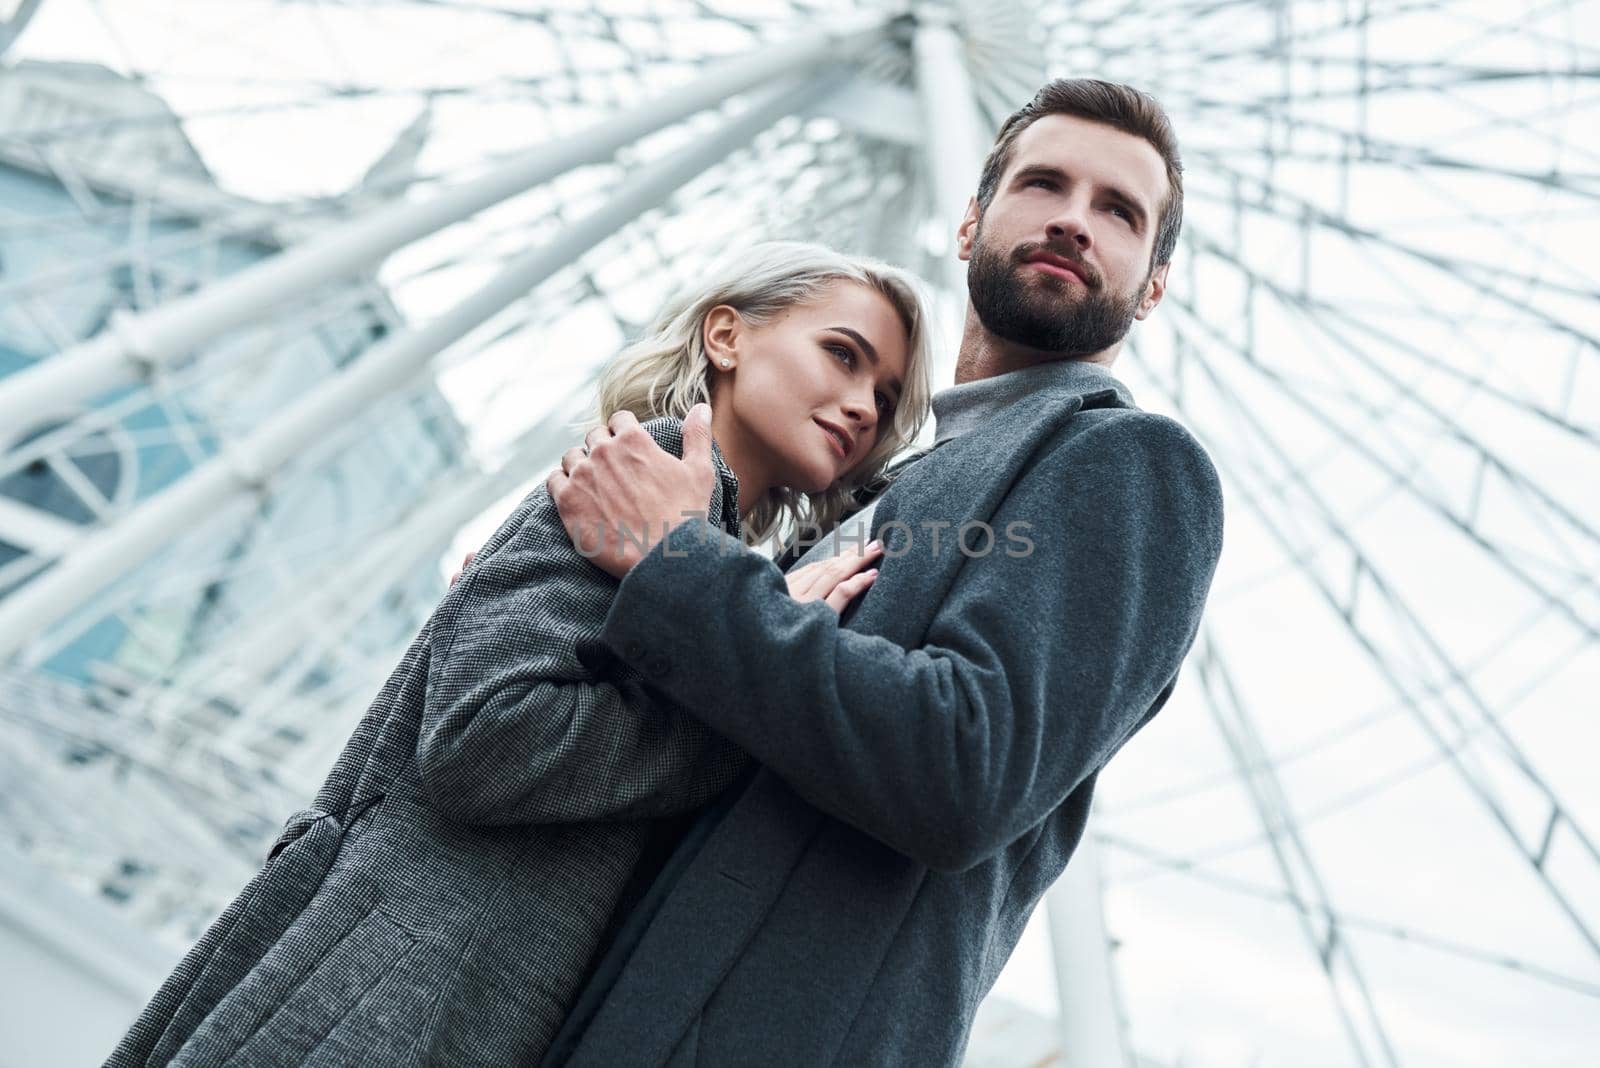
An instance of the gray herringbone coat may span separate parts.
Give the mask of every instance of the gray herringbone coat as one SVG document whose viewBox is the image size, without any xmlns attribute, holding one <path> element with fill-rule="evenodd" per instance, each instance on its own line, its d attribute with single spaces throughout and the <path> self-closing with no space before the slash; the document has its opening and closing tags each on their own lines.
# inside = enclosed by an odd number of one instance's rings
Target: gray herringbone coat
<svg viewBox="0 0 1600 1068">
<path fill-rule="evenodd" d="M 501 526 L 428 621 L 364 717 L 310 808 L 290 818 L 266 865 L 185 957 L 114 1051 L 109 1066 L 314 1065 L 511 1065 L 535 1059 L 564 1015 L 644 841 L 645 819 L 699 806 L 731 781 L 745 764 L 741 752 L 663 702 L 646 699 L 637 671 L 611 655 L 597 637 L 617 583 L 576 552 L 542 483 Z M 717 450 L 718 479 L 708 515 L 722 530 L 738 535 L 737 483 Z M 664 449 L 682 455 L 681 422 L 662 419 L 644 424 Z"/>
</svg>

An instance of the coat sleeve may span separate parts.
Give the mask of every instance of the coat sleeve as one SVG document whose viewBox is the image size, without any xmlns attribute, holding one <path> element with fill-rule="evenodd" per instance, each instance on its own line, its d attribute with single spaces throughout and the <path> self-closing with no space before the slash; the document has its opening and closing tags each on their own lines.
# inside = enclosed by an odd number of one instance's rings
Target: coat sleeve
<svg viewBox="0 0 1600 1068">
<path fill-rule="evenodd" d="M 427 686 L 416 754 L 420 780 L 434 805 L 457 820 L 483 824 L 538 823 L 663 816 L 704 804 L 737 775 L 745 760 L 736 748 L 641 687 L 635 670 L 612 657 L 598 641 L 598 631 L 617 582 L 576 552 L 542 484 L 520 505 L 450 591 L 432 617 Z"/>
<path fill-rule="evenodd" d="M 1050 814 L 1154 712 L 1194 638 L 1221 544 L 1221 496 L 1214 470 L 1201 447 L 1178 424 L 1161 416 L 1137 412 L 1097 424 L 1052 447 L 1009 491 L 991 523 L 998 532 L 1014 521 L 1030 522 L 1031 552 L 1014 545 L 966 560 L 919 648 L 842 628 L 827 606 L 782 598 L 783 577 L 773 565 L 698 520 L 680 524 L 625 576 L 606 620 L 602 638 L 629 661 L 644 664 L 652 686 L 665 692 L 782 777 L 808 801 L 936 870 L 963 870 L 991 856 Z M 917 545 L 883 568 L 913 566 L 927 547 Z"/>
</svg>

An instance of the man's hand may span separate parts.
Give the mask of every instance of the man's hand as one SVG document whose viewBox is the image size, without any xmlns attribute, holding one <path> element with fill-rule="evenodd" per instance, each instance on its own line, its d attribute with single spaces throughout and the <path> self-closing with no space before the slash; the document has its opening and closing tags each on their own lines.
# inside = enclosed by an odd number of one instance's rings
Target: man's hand
<svg viewBox="0 0 1600 1068">
<path fill-rule="evenodd" d="M 878 541 L 872 541 L 860 552 L 846 553 L 789 570 L 784 576 L 791 597 L 798 602 L 823 601 L 837 614 L 842 614 L 844 609 L 853 599 L 871 586 L 878 573 L 877 567 L 860 570 L 881 555 L 884 546 Z"/>
<path fill-rule="evenodd" d="M 590 431 L 582 448 L 569 449 L 547 479 L 547 487 L 575 547 L 595 564 L 619 580 L 673 528 L 693 514 L 705 515 L 715 481 L 709 406 L 703 403 L 693 406 L 683 424 L 683 460 L 663 451 L 629 411 L 618 411 L 606 426 Z"/>
</svg>

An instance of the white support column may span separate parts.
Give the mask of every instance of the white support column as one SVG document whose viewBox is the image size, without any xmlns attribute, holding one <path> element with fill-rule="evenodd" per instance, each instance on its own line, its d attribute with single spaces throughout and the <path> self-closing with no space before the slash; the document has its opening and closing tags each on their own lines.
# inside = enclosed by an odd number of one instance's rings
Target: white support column
<svg viewBox="0 0 1600 1068">
<path fill-rule="evenodd" d="M 0 601 L 0 661 L 16 655 L 29 641 L 229 501 L 254 491 L 314 439 L 408 380 L 436 354 L 527 293 L 554 272 L 571 263 L 768 126 L 821 93 L 822 79 L 812 79 L 763 93 L 743 110 L 674 154 L 641 169 L 623 181 L 607 204 L 565 228 L 549 243 L 517 258 L 477 293 L 429 323 L 379 343 L 304 398 L 84 543 L 55 568 Z"/>
<path fill-rule="evenodd" d="M 885 37 L 889 23 L 880 17 L 829 24 L 805 36 L 723 62 L 697 80 L 634 109 L 609 118 L 582 133 L 529 149 L 488 173 L 416 204 L 401 199 L 191 294 L 137 315 L 123 315 L 105 332 L 0 381 L 0 447 L 8 447 L 35 426 L 108 390 L 135 382 L 152 368 L 181 363 L 228 329 L 268 314 L 274 306 L 376 263 L 395 250 L 576 167 L 609 159 L 619 148 L 742 93 L 773 84 L 824 64 L 851 58 Z"/>
<path fill-rule="evenodd" d="M 1059 1024 L 1063 1068 L 1131 1068 L 1132 1061 L 1125 1043 L 1107 933 L 1104 925 L 1098 845 L 1087 829 L 1062 876 L 1047 893 L 1046 900 L 1058 984 Z"/>
<path fill-rule="evenodd" d="M 991 139 L 987 134 L 979 112 L 970 74 L 964 61 L 962 40 L 948 15 L 937 9 L 919 12 L 913 44 L 917 86 L 923 114 L 924 158 L 934 199 L 935 216 L 945 236 L 944 283 L 951 293 L 964 295 L 966 288 L 965 265 L 954 256 L 954 233 L 974 192 Z"/>
<path fill-rule="evenodd" d="M 947 236 L 944 283 L 951 294 L 966 297 L 966 267 L 954 254 L 954 233 L 976 188 L 992 137 L 982 122 L 971 78 L 963 57 L 963 44 L 950 15 L 939 9 L 921 11 L 914 41 L 918 91 L 922 103 L 926 165 L 933 194 L 936 217 Z M 1125 1066 L 1129 1063 L 1123 1044 L 1101 902 L 1097 853 L 1092 839 L 1087 833 L 1063 876 L 1046 895 L 1060 993 L 1063 1052 L 1066 1068 Z"/>
</svg>

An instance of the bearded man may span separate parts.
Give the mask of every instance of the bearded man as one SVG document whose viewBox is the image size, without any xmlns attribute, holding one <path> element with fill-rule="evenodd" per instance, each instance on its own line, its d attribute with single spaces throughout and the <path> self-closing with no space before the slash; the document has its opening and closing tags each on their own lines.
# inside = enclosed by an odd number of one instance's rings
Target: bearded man
<svg viewBox="0 0 1600 1068">
<path fill-rule="evenodd" d="M 649 685 L 749 752 L 761 766 L 686 828 L 663 827 L 661 858 L 637 872 L 637 888 L 546 1066 L 956 1065 L 976 1009 L 1010 954 L 1035 904 L 1064 869 L 1082 835 L 1098 771 L 1165 704 L 1196 631 L 1222 543 L 1219 481 L 1205 452 L 1178 422 L 1139 410 L 1111 370 L 1130 327 L 1160 304 L 1182 217 L 1182 176 L 1175 138 L 1160 105 L 1130 87 L 1077 79 L 1050 83 L 1003 125 L 958 234 L 958 254 L 969 262 L 969 304 L 954 385 L 935 395 L 936 441 L 852 518 L 884 544 L 872 553 L 833 555 L 832 540 L 811 547 L 796 566 L 824 561 L 840 578 L 877 561 L 878 579 L 844 614 L 787 597 L 784 570 L 690 513 L 708 498 L 713 474 L 705 412 L 685 422 L 685 457 L 669 456 L 623 412 L 567 455 L 548 483 L 569 531 L 647 531 L 645 542 L 619 538 L 594 562 L 622 580 L 601 636 Z"/>
</svg>

